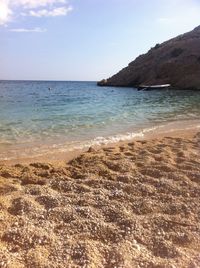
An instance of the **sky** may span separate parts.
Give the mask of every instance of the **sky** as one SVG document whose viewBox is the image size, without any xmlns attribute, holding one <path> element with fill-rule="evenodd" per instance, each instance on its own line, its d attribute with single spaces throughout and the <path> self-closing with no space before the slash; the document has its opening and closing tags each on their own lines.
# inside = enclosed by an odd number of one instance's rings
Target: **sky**
<svg viewBox="0 0 200 268">
<path fill-rule="evenodd" d="M 200 24 L 200 0 L 0 0 L 0 79 L 11 80 L 66 80 L 95 81 L 110 77 L 121 69 L 125 67 L 139 55 L 146 52 L 157 43 L 160 43 L 178 35 L 191 30 Z"/>
</svg>

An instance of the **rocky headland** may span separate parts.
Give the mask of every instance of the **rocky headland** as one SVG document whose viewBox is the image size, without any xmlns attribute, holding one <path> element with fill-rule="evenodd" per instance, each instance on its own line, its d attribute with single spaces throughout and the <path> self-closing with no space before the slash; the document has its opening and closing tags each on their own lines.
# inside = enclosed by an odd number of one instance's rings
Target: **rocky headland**
<svg viewBox="0 0 200 268">
<path fill-rule="evenodd" d="M 138 57 L 125 68 L 118 73 L 111 77 L 98 82 L 98 85 L 103 86 L 112 86 L 137 87 L 142 84 L 149 85 L 171 84 L 171 88 L 184 89 L 200 89 L 200 25 L 193 30 L 187 33 L 180 35 L 161 44 L 157 44 L 146 53 Z"/>
</svg>

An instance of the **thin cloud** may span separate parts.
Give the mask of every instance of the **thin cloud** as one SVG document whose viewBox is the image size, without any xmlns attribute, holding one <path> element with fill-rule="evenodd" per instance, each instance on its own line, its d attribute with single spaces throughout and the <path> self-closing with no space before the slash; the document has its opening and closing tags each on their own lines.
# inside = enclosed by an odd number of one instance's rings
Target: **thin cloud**
<svg viewBox="0 0 200 268">
<path fill-rule="evenodd" d="M 170 18 L 169 16 L 169 18 L 165 17 L 161 18 L 158 18 L 157 21 L 158 23 L 165 24 L 169 24 L 174 23 L 175 19 L 174 18 Z"/>
<path fill-rule="evenodd" d="M 15 18 L 15 21 L 20 16 L 24 15 L 28 16 L 41 17 L 47 17 L 64 16 L 68 14 L 74 8 L 68 4 L 67 0 L 0 0 L 0 25 L 5 25 L 13 19 Z"/>
<path fill-rule="evenodd" d="M 51 6 L 59 4 L 67 4 L 66 0 L 10 0 L 10 3 L 11 1 L 13 5 L 23 6 L 23 7 L 28 9 L 32 8 L 36 8 L 48 6 Z"/>
<path fill-rule="evenodd" d="M 193 0 L 189 1 L 183 0 L 168 0 L 168 2 L 170 9 L 170 14 L 169 11 L 164 14 L 160 17 L 156 19 L 156 22 L 161 25 L 166 26 L 181 27 L 186 27 L 189 29 L 194 27 L 200 23 L 200 16 L 199 18 L 200 10 L 200 2 Z"/>
<path fill-rule="evenodd" d="M 46 32 L 46 29 L 41 29 L 43 28 L 35 27 L 37 28 L 30 29 L 22 28 L 10 29 L 9 31 L 13 32 L 24 33 L 24 32 L 27 33 L 33 32 L 38 33 Z"/>
<path fill-rule="evenodd" d="M 36 10 L 38 11 L 32 10 L 31 9 L 27 15 L 33 16 L 36 17 L 48 17 L 63 16 L 67 15 L 69 12 L 73 10 L 74 9 L 70 6 L 68 7 L 61 7 L 55 8 L 51 10 L 46 9 Z"/>
</svg>

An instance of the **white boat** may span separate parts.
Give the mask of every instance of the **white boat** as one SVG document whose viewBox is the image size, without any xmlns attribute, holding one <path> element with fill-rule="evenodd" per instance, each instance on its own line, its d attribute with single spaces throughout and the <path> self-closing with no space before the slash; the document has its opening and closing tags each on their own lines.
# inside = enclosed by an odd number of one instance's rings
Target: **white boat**
<svg viewBox="0 0 200 268">
<path fill-rule="evenodd" d="M 166 89 L 171 87 L 171 84 L 163 84 L 161 85 L 140 85 L 138 88 L 138 90 L 146 90 L 161 89 Z"/>
</svg>

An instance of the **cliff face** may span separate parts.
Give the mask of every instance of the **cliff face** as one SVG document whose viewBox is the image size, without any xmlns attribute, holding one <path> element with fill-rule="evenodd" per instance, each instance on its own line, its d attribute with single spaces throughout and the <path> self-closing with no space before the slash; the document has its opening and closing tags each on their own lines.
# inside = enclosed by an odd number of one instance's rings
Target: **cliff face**
<svg viewBox="0 0 200 268">
<path fill-rule="evenodd" d="M 139 56 L 125 68 L 115 75 L 108 79 L 98 82 L 98 85 L 103 86 L 117 86 L 136 87 L 142 84 L 152 85 L 167 84 L 171 84 L 172 87 L 182 89 L 200 89 L 200 25 L 192 31 L 179 36 L 161 44 L 157 44 L 154 48 L 152 48 L 145 54 Z"/>
</svg>

